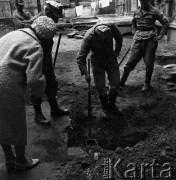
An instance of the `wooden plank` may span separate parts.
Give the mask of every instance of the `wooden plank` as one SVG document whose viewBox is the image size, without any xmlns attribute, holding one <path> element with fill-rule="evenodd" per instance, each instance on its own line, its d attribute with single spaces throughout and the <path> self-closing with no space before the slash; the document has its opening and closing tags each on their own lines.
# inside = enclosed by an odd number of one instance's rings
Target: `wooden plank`
<svg viewBox="0 0 176 180">
<path fill-rule="evenodd" d="M 9 2 L 9 0 L 0 0 L 0 2 Z"/>
</svg>

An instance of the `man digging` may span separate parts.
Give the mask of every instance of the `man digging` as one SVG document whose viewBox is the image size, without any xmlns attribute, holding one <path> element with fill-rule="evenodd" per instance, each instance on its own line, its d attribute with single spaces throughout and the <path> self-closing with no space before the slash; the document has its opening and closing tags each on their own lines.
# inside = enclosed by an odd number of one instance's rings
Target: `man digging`
<svg viewBox="0 0 176 180">
<path fill-rule="evenodd" d="M 99 95 L 99 98 L 101 102 L 103 110 L 105 114 L 109 113 L 113 113 L 117 114 L 120 113 L 119 109 L 115 105 L 119 87 L 120 83 L 120 79 L 119 68 L 117 58 L 121 50 L 123 40 L 120 32 L 118 28 L 113 24 L 97 24 L 87 31 L 83 39 L 82 43 L 81 48 L 77 57 L 77 62 L 82 75 L 85 75 L 86 81 L 90 83 L 90 76 L 88 73 L 86 65 L 86 58 L 90 51 L 91 55 L 90 57 L 92 66 L 93 74 L 95 85 Z M 105 73 L 107 73 L 110 86 L 109 95 L 106 91 L 105 77 Z M 113 50 L 113 37 L 115 41 L 115 50 Z"/>
</svg>

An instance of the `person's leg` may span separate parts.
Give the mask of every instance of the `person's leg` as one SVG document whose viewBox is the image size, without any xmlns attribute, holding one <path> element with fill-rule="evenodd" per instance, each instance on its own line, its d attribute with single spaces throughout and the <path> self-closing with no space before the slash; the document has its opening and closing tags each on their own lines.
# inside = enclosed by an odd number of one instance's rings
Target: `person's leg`
<svg viewBox="0 0 176 180">
<path fill-rule="evenodd" d="M 41 105 L 42 101 L 42 97 L 38 97 L 34 95 L 31 95 L 31 102 L 32 102 L 35 113 L 35 118 L 34 118 L 36 122 L 37 122 L 45 126 L 49 126 L 50 124 L 50 123 L 45 117 L 42 112 Z"/>
<path fill-rule="evenodd" d="M 1 142 L 1 146 L 5 155 L 5 164 L 8 171 L 10 171 L 14 169 L 15 156 L 14 156 L 11 145 L 6 144 L 2 143 Z"/>
<path fill-rule="evenodd" d="M 144 62 L 146 66 L 146 71 L 145 82 L 143 86 L 142 91 L 146 91 L 150 89 L 151 87 L 150 85 L 151 79 L 153 72 L 154 65 L 155 59 L 155 54 L 158 44 L 158 42 L 153 40 L 153 38 L 150 39 L 145 41 L 143 48 L 145 52 L 144 57 Z"/>
<path fill-rule="evenodd" d="M 46 80 L 46 90 L 45 90 L 47 97 L 51 110 L 51 116 L 53 117 L 57 117 L 65 115 L 68 115 L 69 114 L 69 110 L 67 109 L 63 109 L 60 107 L 58 105 L 56 97 L 57 92 L 58 82 L 57 82 L 55 77 L 54 70 L 51 71 L 43 72 L 44 76 L 45 74 Z"/>
<path fill-rule="evenodd" d="M 108 109 L 108 104 L 109 106 L 108 100 L 108 96 L 106 92 L 105 76 L 105 69 L 104 67 L 92 66 L 94 80 L 96 89 L 97 89 L 99 96 L 100 101 L 103 109 L 104 110 Z"/>
<path fill-rule="evenodd" d="M 108 75 L 108 78 L 110 87 L 109 96 L 108 94 L 109 98 L 109 111 L 112 113 L 118 114 L 121 113 L 118 108 L 117 106 L 116 108 L 116 99 L 118 94 L 118 90 L 120 85 L 120 77 L 119 66 L 117 60 L 112 57 L 111 62 L 106 68 L 106 71 Z"/>
<path fill-rule="evenodd" d="M 39 162 L 39 159 L 30 159 L 26 158 L 25 151 L 25 146 L 15 146 L 16 157 L 15 164 L 15 169 L 19 171 L 25 170 L 31 168 L 32 168 L 39 164 L 40 160 Z"/>
<path fill-rule="evenodd" d="M 120 82 L 120 86 L 124 86 L 125 83 L 131 71 L 135 68 L 137 64 L 140 60 L 142 57 L 142 53 L 141 48 L 142 50 L 141 41 L 137 40 L 134 40 L 131 46 L 130 53 L 127 61 L 124 66 L 124 70 L 122 74 Z"/>
</svg>

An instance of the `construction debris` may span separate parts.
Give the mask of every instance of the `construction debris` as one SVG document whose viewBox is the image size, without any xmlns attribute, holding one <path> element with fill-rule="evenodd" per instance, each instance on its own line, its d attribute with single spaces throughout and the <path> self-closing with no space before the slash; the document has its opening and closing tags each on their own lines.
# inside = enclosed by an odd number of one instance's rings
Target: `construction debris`
<svg viewBox="0 0 176 180">
<path fill-rule="evenodd" d="M 88 30 L 81 30 L 79 31 L 73 28 L 71 29 L 70 30 L 69 34 L 67 34 L 67 37 L 70 38 L 82 39 L 87 31 Z"/>
<path fill-rule="evenodd" d="M 72 38 L 80 32 L 78 31 L 74 31 L 68 34 L 67 35 L 68 38 Z"/>
</svg>

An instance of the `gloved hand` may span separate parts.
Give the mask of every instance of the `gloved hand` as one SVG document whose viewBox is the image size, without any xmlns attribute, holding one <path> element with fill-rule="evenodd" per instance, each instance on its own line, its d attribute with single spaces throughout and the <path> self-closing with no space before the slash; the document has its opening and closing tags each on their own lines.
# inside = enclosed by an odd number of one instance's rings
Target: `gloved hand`
<svg viewBox="0 0 176 180">
<path fill-rule="evenodd" d="M 159 35 L 155 37 L 154 36 L 154 41 L 157 41 L 162 39 L 163 37 L 163 35 Z"/>
<path fill-rule="evenodd" d="M 91 82 L 91 78 L 89 74 L 86 74 L 85 77 L 86 82 L 89 83 Z"/>
</svg>

